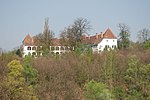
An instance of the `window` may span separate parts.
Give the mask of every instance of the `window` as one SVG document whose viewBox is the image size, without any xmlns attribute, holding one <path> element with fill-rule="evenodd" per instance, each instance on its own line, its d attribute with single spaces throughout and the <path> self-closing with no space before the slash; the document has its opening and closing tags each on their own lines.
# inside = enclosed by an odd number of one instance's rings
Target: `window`
<svg viewBox="0 0 150 100">
<path fill-rule="evenodd" d="M 54 49 L 54 47 L 51 47 L 52 52 Z"/>
<path fill-rule="evenodd" d="M 60 54 L 58 53 L 60 52 L 56 52 L 56 55 Z"/>
<path fill-rule="evenodd" d="M 59 50 L 59 47 L 56 47 L 56 50 Z"/>
<path fill-rule="evenodd" d="M 37 49 L 37 51 L 42 51 L 42 46 L 38 46 Z"/>
<path fill-rule="evenodd" d="M 108 42 L 108 40 L 105 41 Z"/>
<path fill-rule="evenodd" d="M 34 52 L 31 54 L 34 56 L 37 54 Z"/>
<path fill-rule="evenodd" d="M 101 49 L 103 47 L 100 45 L 99 49 Z"/>
<path fill-rule="evenodd" d="M 36 47 L 32 47 L 32 50 L 36 50 Z"/>
<path fill-rule="evenodd" d="M 59 49 L 64 50 L 64 47 L 60 46 L 62 47 Z"/>
<path fill-rule="evenodd" d="M 51 52 L 52 55 L 54 55 L 54 52 Z"/>
<path fill-rule="evenodd" d="M 115 40 L 112 41 L 115 42 Z"/>
<path fill-rule="evenodd" d="M 116 45 L 112 45 L 113 50 L 115 47 L 116 49 Z"/>
<path fill-rule="evenodd" d="M 67 45 L 65 48 L 65 50 L 69 50 L 70 49 Z"/>
<path fill-rule="evenodd" d="M 114 48 L 114 45 L 112 45 L 112 48 Z"/>
<path fill-rule="evenodd" d="M 27 50 L 31 50 L 31 47 L 27 47 Z"/>
</svg>

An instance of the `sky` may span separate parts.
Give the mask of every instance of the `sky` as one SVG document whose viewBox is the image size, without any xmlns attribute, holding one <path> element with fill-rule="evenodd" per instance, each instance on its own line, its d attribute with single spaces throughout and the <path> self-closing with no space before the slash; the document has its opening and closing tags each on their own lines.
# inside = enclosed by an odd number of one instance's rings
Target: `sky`
<svg viewBox="0 0 150 100">
<path fill-rule="evenodd" d="M 137 39 L 137 35 L 138 31 L 144 28 L 146 28 L 150 29 L 150 0 L 0 0 L 0 48 L 7 51 L 13 50 L 21 45 L 23 40 L 27 34 L 34 36 L 42 32 L 44 27 L 45 18 L 48 17 L 49 19 L 49 28 L 54 31 L 55 35 L 55 37 L 59 37 L 60 31 L 72 24 L 74 20 L 80 17 L 87 19 L 90 23 L 92 27 L 92 30 L 88 32 L 90 33 L 88 34 L 94 35 L 97 33 L 104 32 L 107 28 L 111 28 L 111 29 L 116 36 L 118 36 L 119 32 L 119 30 L 117 26 L 119 23 L 124 23 L 130 27 L 131 37 L 130 37 L 132 41 L 136 41 Z"/>
</svg>

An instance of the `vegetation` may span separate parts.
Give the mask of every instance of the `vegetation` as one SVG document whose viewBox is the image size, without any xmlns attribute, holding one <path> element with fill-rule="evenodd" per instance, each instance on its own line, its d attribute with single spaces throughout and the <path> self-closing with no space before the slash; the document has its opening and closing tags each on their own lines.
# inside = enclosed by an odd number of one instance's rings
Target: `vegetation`
<svg viewBox="0 0 150 100">
<path fill-rule="evenodd" d="M 82 18 L 77 18 L 73 23 L 73 24 L 69 26 L 62 31 L 60 36 L 62 39 L 62 43 L 65 43 L 62 45 L 66 45 L 73 46 L 76 48 L 77 46 L 78 48 L 81 43 L 82 45 L 81 41 L 83 34 L 87 34 L 87 33 L 91 28 L 90 22 L 86 19 Z"/>
<path fill-rule="evenodd" d="M 150 47 L 150 30 L 146 28 L 143 29 L 138 32 L 139 34 L 138 35 L 139 41 L 142 47 L 142 48 L 147 49 L 149 49 Z"/>
<path fill-rule="evenodd" d="M 35 38 L 36 38 L 36 42 L 39 47 L 42 46 L 42 51 L 40 47 L 38 50 L 38 52 L 42 52 L 44 56 L 45 55 L 49 54 L 49 46 L 52 45 L 52 39 L 54 36 L 54 35 L 53 31 L 49 29 L 49 24 L 48 23 L 49 19 L 47 18 L 45 18 L 45 23 L 43 32 L 38 34 Z"/>
<path fill-rule="evenodd" d="M 77 50 L 73 52 L 68 53 L 61 56 L 43 57 L 33 58 L 29 56 L 24 58 L 20 58 L 13 52 L 3 53 L 0 57 L 0 81 L 1 79 L 0 88 L 0 99 L 4 100 L 9 99 L 15 100 L 22 99 L 26 99 L 30 100 L 35 99 L 48 100 L 46 99 L 55 100 L 60 100 L 58 99 L 67 100 L 101 100 L 125 100 L 123 99 L 130 100 L 149 100 L 150 98 L 150 64 L 150 50 L 140 49 L 139 50 L 140 44 L 139 47 L 131 47 L 125 50 L 105 51 L 100 54 L 95 54 L 91 53 L 90 49 L 86 49 L 84 53 L 82 47 Z"/>
<path fill-rule="evenodd" d="M 34 93 L 34 91 L 32 87 L 32 85 L 28 85 L 25 83 L 25 79 L 23 75 L 23 70 L 24 70 L 22 66 L 18 60 L 14 60 L 9 63 L 8 64 L 8 75 L 7 73 L 5 77 L 4 78 L 4 79 L 0 85 L 1 87 L 0 86 L 1 90 L 1 93 L 0 98 L 2 99 L 19 100 L 37 100 L 37 98 Z"/>
<path fill-rule="evenodd" d="M 142 42 L 132 43 L 129 40 L 129 30 L 127 26 L 123 24 L 119 26 L 121 30 L 120 35 L 119 45 L 119 49 L 112 50 L 108 51 L 104 51 L 99 54 L 92 53 L 90 46 L 80 44 L 80 38 L 84 32 L 87 32 L 89 28 L 89 24 L 87 20 L 81 19 L 77 19 L 71 27 L 71 31 L 73 29 L 72 34 L 68 33 L 68 28 L 66 33 L 64 34 L 66 37 L 63 37 L 71 40 L 72 38 L 68 37 L 73 34 L 73 36 L 76 35 L 74 39 L 65 45 L 72 45 L 76 47 L 74 51 L 65 54 L 53 56 L 43 56 L 35 58 L 30 56 L 25 56 L 27 57 L 21 59 L 20 50 L 9 52 L 3 52 L 0 56 L 0 100 L 48 100 L 150 100 L 150 48 L 149 42 L 150 38 L 148 37 L 149 31 L 141 30 L 139 34 L 144 34 Z M 42 34 L 39 34 L 40 41 L 43 40 L 42 46 L 47 48 L 50 43 L 46 41 L 51 40 L 52 33 L 48 28 L 48 20 L 46 19 L 44 31 Z M 85 27 L 78 27 L 78 25 L 88 25 Z M 78 33 L 74 33 L 74 28 L 78 30 L 75 31 Z M 45 55 L 49 55 L 46 52 Z"/>
<path fill-rule="evenodd" d="M 121 22 L 118 26 L 119 30 L 120 30 L 119 37 L 119 41 L 118 46 L 120 49 L 127 48 L 129 47 L 130 43 L 130 38 L 129 40 L 130 36 L 130 32 L 129 28 L 126 24 L 122 23 Z"/>
</svg>

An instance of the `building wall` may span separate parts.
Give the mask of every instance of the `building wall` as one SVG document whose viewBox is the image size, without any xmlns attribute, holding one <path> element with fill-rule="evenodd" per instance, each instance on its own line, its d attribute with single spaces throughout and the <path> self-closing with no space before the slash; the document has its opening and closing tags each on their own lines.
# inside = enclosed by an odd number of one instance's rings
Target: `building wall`
<svg viewBox="0 0 150 100">
<path fill-rule="evenodd" d="M 100 43 L 92 46 L 93 53 L 94 52 L 98 53 L 104 51 L 105 47 L 106 48 L 108 49 L 106 50 L 113 49 L 117 48 L 117 39 L 110 39 L 104 38 Z M 37 52 L 38 47 L 36 46 L 23 46 L 23 57 L 27 56 L 25 55 L 29 55 L 33 56 L 34 54 L 34 56 L 41 55 L 43 54 L 41 52 Z M 61 54 L 67 52 L 68 52 L 72 49 L 73 51 L 74 48 L 71 48 L 67 46 L 50 46 L 50 48 L 49 48 L 51 53 L 54 54 Z M 42 48 L 41 46 L 40 48 Z"/>
<path fill-rule="evenodd" d="M 106 47 L 109 51 L 109 49 L 113 49 L 117 48 L 117 39 L 109 39 L 105 38 L 98 44 L 97 48 L 99 52 L 103 51 Z"/>
<path fill-rule="evenodd" d="M 29 55 L 34 56 L 32 55 L 36 56 L 38 55 L 42 56 L 42 52 L 37 52 L 37 49 L 42 49 L 42 46 L 38 47 L 39 46 L 23 46 L 23 57 L 27 56 L 25 55 Z M 50 48 L 49 49 L 52 54 L 61 54 L 67 52 L 69 52 L 71 48 L 67 46 L 50 46 Z"/>
<path fill-rule="evenodd" d="M 34 55 L 37 55 L 36 49 L 37 51 L 37 46 L 23 46 L 23 57 L 25 57 L 27 55 L 32 55 L 30 56 Z"/>
</svg>

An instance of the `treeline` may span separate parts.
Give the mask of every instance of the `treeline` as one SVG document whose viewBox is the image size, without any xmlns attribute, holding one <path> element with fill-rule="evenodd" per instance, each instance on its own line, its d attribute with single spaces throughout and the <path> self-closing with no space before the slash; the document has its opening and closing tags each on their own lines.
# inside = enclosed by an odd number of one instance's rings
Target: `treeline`
<svg viewBox="0 0 150 100">
<path fill-rule="evenodd" d="M 11 99 L 12 100 L 38 100 L 36 99 L 43 100 L 111 100 L 149 100 L 150 98 L 150 54 L 150 50 L 146 50 L 138 49 L 134 47 L 131 47 L 125 50 L 105 51 L 100 54 L 94 54 L 89 50 L 85 52 L 79 52 L 79 50 L 65 54 L 60 56 L 56 55 L 44 57 L 34 58 L 28 56 L 24 58 L 20 58 L 14 53 L 3 53 L 0 57 L 0 81 L 1 79 L 0 88 L 0 99 L 5 100 Z"/>
</svg>

